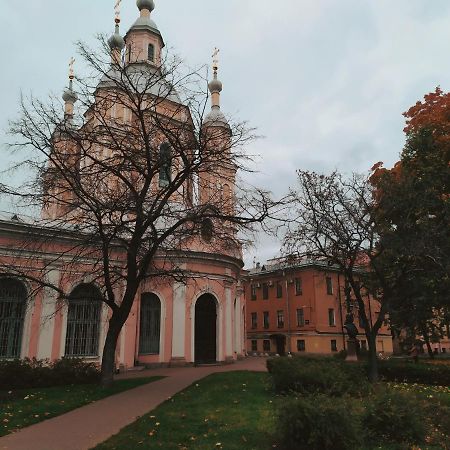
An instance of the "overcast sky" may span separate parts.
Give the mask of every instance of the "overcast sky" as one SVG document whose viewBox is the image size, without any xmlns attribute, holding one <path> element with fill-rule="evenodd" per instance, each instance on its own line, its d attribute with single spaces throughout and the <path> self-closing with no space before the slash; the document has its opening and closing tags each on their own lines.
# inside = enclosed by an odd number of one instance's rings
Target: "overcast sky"
<svg viewBox="0 0 450 450">
<path fill-rule="evenodd" d="M 251 122 L 265 138 L 252 145 L 248 152 L 259 155 L 254 167 L 260 172 L 250 180 L 280 195 L 295 184 L 295 170 L 299 168 L 320 171 L 367 171 L 375 162 L 382 161 L 389 167 L 396 161 L 404 143 L 402 112 L 439 84 L 444 90 L 450 90 L 450 1 L 444 0 L 155 0 L 156 8 L 152 15 L 163 35 L 167 45 L 192 65 L 210 63 L 212 50 L 216 46 L 221 49 L 222 110 Z M 113 32 L 114 0 L 0 0 L 0 15 L 2 19 L 3 53 L 0 65 L 0 146 L 9 139 L 5 135 L 8 119 L 15 117 L 20 91 L 44 97 L 50 92 L 61 94 L 66 82 L 68 61 L 74 54 L 74 42 L 80 39 L 93 43 L 96 32 Z M 260 244 L 246 256 L 246 260 L 264 260 L 276 255 L 279 245 L 262 237 Z M 135 0 L 123 0 L 121 31 L 123 35 L 138 16 Z M 9 164 L 5 153 L 1 151 L 1 165 Z"/>
</svg>

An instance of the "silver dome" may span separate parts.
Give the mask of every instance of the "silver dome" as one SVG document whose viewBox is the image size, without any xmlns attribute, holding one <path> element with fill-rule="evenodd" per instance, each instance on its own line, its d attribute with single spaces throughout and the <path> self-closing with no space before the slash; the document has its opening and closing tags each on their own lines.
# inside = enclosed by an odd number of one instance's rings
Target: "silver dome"
<svg viewBox="0 0 450 450">
<path fill-rule="evenodd" d="M 155 9 L 155 5 L 154 0 L 137 0 L 136 5 L 137 3 L 137 6 L 140 11 L 144 9 L 146 9 L 150 11 L 150 12 L 154 10 Z"/>
</svg>

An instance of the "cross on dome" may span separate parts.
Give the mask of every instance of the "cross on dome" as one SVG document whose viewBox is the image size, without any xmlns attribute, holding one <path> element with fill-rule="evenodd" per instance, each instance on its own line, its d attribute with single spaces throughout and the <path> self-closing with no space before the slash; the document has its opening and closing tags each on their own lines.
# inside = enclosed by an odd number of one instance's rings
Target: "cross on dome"
<svg viewBox="0 0 450 450">
<path fill-rule="evenodd" d="M 122 0 L 116 0 L 115 7 L 115 21 L 116 23 L 120 23 L 121 19 L 120 18 L 121 8 L 121 4 Z"/>
<path fill-rule="evenodd" d="M 220 49 L 219 49 L 216 47 L 213 52 L 212 56 L 213 60 L 213 68 L 214 72 L 217 72 L 219 67 L 219 57 Z"/>
</svg>

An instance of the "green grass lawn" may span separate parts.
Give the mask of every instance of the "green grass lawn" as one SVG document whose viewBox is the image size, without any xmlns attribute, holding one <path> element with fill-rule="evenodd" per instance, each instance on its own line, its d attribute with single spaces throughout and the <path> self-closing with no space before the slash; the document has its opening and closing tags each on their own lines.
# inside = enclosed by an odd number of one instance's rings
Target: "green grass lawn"
<svg viewBox="0 0 450 450">
<path fill-rule="evenodd" d="M 104 443 L 96 447 L 96 450 L 117 449 L 127 450 L 131 449 L 200 450 L 224 449 L 231 450 L 268 450 L 272 448 L 272 437 L 274 425 L 274 405 L 278 400 L 270 388 L 270 374 L 247 372 L 232 372 L 212 375 L 186 389 L 124 429 Z"/>
<path fill-rule="evenodd" d="M 158 380 L 163 377 L 148 377 L 142 378 L 120 380 L 114 381 L 113 387 L 105 389 L 95 385 L 77 385 L 29 389 L 5 392 L 0 392 L 0 437 L 30 425 L 62 414 L 79 407 L 100 399 Z"/>
<path fill-rule="evenodd" d="M 267 450 L 279 447 L 274 440 L 276 406 L 283 402 L 283 397 L 276 396 L 270 386 L 270 374 L 247 372 L 232 372 L 211 375 L 186 389 L 124 429 L 119 433 L 94 449 L 97 450 L 161 449 L 168 450 L 210 450 L 214 449 L 233 450 Z M 446 404 L 450 404 L 450 390 L 444 387 L 398 384 L 391 383 L 391 388 L 403 390 L 414 390 L 425 396 L 437 396 Z M 399 449 L 399 447 L 390 447 L 385 445 L 374 448 L 385 450 Z M 432 449 L 439 449 L 431 446 L 423 448 Z"/>
</svg>

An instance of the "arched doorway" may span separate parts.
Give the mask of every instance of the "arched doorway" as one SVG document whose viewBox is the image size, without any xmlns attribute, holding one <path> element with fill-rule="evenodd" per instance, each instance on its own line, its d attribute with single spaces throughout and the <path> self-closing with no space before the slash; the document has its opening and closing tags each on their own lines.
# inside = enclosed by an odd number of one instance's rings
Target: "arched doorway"
<svg viewBox="0 0 450 450">
<path fill-rule="evenodd" d="M 139 354 L 143 355 L 160 354 L 160 336 L 161 314 L 161 302 L 158 296 L 152 293 L 144 293 L 141 298 L 140 321 L 139 346 Z"/>
<path fill-rule="evenodd" d="M 215 298 L 210 294 L 203 294 L 197 301 L 195 307 L 195 363 L 198 364 L 213 363 L 217 361 L 217 308 Z"/>
<path fill-rule="evenodd" d="M 101 293 L 97 287 L 91 284 L 81 284 L 75 288 L 69 296 L 65 348 L 65 356 L 76 357 L 91 357 L 98 356 L 99 350 L 100 318 L 102 299 Z"/>
<path fill-rule="evenodd" d="M 0 279 L 0 358 L 20 358 L 22 335 L 26 306 L 27 292 L 24 284 L 17 280 L 9 278 Z"/>
</svg>

